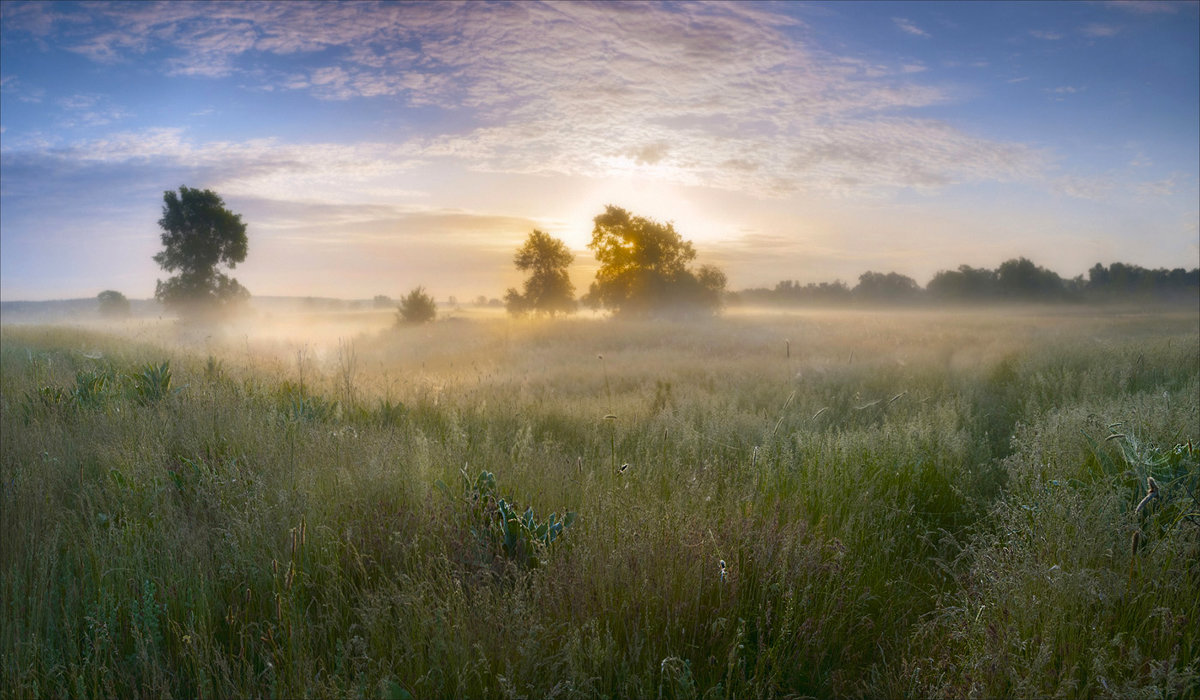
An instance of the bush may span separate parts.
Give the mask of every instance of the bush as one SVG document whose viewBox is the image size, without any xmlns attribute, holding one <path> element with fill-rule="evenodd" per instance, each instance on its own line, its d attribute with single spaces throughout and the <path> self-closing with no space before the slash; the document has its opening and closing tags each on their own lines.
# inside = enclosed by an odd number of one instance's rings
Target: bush
<svg viewBox="0 0 1200 700">
<path fill-rule="evenodd" d="M 105 290 L 98 294 L 97 298 L 99 303 L 100 314 L 105 317 L 114 318 L 126 317 L 130 315 L 131 306 L 129 300 L 120 292 L 113 290 Z"/>
<path fill-rule="evenodd" d="M 436 317 L 436 304 L 431 296 L 426 293 L 423 287 L 419 286 L 402 299 L 398 307 L 398 314 L 397 321 L 398 325 L 409 324 L 419 324 L 433 321 Z"/>
</svg>

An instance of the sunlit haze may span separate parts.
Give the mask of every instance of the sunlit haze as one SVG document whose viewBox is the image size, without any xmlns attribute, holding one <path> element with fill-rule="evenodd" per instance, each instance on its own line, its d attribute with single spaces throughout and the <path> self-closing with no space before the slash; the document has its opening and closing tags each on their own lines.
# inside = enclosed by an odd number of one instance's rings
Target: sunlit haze
<svg viewBox="0 0 1200 700">
<path fill-rule="evenodd" d="M 734 290 L 791 280 L 851 282 L 867 270 L 897 271 L 925 284 L 935 272 L 965 264 L 988 267 L 1022 255 L 1068 278 L 1115 261 L 1155 268 L 1196 267 L 1200 258 L 1200 4 L 1159 2 L 980 3 L 304 3 L 3 3 L 0 36 L 0 295 L 5 301 L 90 297 L 107 288 L 144 300 L 167 275 L 154 264 L 163 191 L 184 185 L 215 190 L 248 223 L 249 255 L 231 274 L 255 295 L 368 298 L 424 285 L 436 298 L 498 297 L 522 278 L 512 265 L 513 252 L 535 227 L 563 239 L 576 254 L 572 281 L 586 291 L 596 263 L 587 248 L 593 218 L 609 203 L 674 225 L 697 246 L 698 262 L 720 265 Z"/>
</svg>

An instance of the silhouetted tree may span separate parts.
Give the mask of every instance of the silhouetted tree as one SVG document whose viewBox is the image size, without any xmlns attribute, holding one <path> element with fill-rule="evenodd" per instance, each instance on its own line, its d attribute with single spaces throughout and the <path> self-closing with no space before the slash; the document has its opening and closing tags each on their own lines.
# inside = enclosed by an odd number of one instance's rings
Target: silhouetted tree
<svg viewBox="0 0 1200 700">
<path fill-rule="evenodd" d="M 388 295 L 376 295 L 373 299 L 373 308 L 390 308 L 395 303 Z"/>
<path fill-rule="evenodd" d="M 786 303 L 795 303 L 818 304 L 837 303 L 849 301 L 852 295 L 849 287 L 842 281 L 814 283 L 803 285 L 796 281 L 780 281 L 773 290 L 762 290 L 768 292 L 768 299 L 773 297 L 775 301 Z"/>
<path fill-rule="evenodd" d="M 868 271 L 860 276 L 858 285 L 854 288 L 853 293 L 857 299 L 874 302 L 903 302 L 915 300 L 921 293 L 921 287 L 910 277 L 893 272 L 883 273 Z"/>
<path fill-rule="evenodd" d="M 407 295 L 401 299 L 398 307 L 397 324 L 419 324 L 433 321 L 436 317 L 436 304 L 432 297 L 425 292 L 423 287 L 418 286 Z"/>
<path fill-rule="evenodd" d="M 105 290 L 98 294 L 99 310 L 101 315 L 110 318 L 124 317 L 130 314 L 131 306 L 129 300 L 120 292 L 113 290 Z"/>
<path fill-rule="evenodd" d="M 938 300 L 953 301 L 979 301 L 994 297 L 997 292 L 997 272 L 983 268 L 973 268 L 967 265 L 960 265 L 956 271 L 943 270 L 938 272 L 926 287 L 931 296 Z"/>
<path fill-rule="evenodd" d="M 1182 268 L 1168 269 L 1148 269 L 1115 261 L 1108 268 L 1098 263 L 1089 270 L 1085 291 L 1091 298 L 1105 300 L 1137 299 L 1153 298 L 1163 300 L 1195 302 L 1200 291 L 1200 269 L 1186 270 Z"/>
<path fill-rule="evenodd" d="M 1000 295 L 1011 299 L 1034 300 L 1061 300 L 1064 295 L 1064 284 L 1062 278 L 1056 273 L 1036 265 L 1028 259 L 1022 258 L 1011 259 L 1001 264 L 997 271 L 997 287 Z"/>
<path fill-rule="evenodd" d="M 507 310 L 510 314 L 518 316 L 528 313 L 543 314 L 570 313 L 576 310 L 573 287 L 567 268 L 573 262 L 574 257 L 563 242 L 539 230 L 534 230 L 514 256 L 514 264 L 519 271 L 530 273 L 523 286 L 524 294 L 513 288 L 508 289 L 505 298 Z"/>
<path fill-rule="evenodd" d="M 215 192 L 181 186 L 178 192 L 164 191 L 163 217 L 157 222 L 162 230 L 161 239 L 164 249 L 152 258 L 166 271 L 179 273 L 165 281 L 158 280 L 155 297 L 169 308 L 185 311 L 209 311 L 230 306 L 249 297 L 249 292 L 235 280 L 218 271 L 218 265 L 225 264 L 231 269 L 246 258 L 248 244 L 245 225 L 240 216 L 226 209 L 223 200 Z"/>
<path fill-rule="evenodd" d="M 601 266 L 583 301 L 593 308 L 607 308 L 617 313 L 638 315 L 677 312 L 715 312 L 727 280 L 718 268 L 705 266 L 694 272 L 688 265 L 697 257 L 693 246 L 676 232 L 672 223 L 662 224 L 649 219 L 632 215 L 624 209 L 609 205 L 604 212 L 595 218 L 591 241 L 588 246 L 595 254 Z"/>
</svg>

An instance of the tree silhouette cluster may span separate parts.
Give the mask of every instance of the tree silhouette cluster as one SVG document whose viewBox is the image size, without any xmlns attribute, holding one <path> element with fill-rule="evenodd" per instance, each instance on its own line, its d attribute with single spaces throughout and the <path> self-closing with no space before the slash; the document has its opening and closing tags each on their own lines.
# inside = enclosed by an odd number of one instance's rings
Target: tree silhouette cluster
<svg viewBox="0 0 1200 700">
<path fill-rule="evenodd" d="M 997 269 L 977 268 L 963 265 L 954 270 L 944 270 L 937 273 L 923 290 L 913 278 L 896 273 L 865 272 L 860 276 L 858 285 L 852 288 L 841 282 L 802 285 L 794 281 L 782 281 L 773 288 L 748 289 L 736 293 L 736 302 L 787 305 L 817 305 L 865 302 L 875 304 L 936 303 L 1033 302 L 1146 300 L 1195 303 L 1200 297 L 1200 269 L 1148 269 L 1120 263 L 1094 265 L 1085 279 L 1082 275 L 1069 280 L 1022 257 L 1005 261 Z"/>
<path fill-rule="evenodd" d="M 802 284 L 786 279 L 772 288 L 749 289 L 730 295 L 730 302 L 785 305 L 866 303 L 877 304 L 931 303 L 1153 300 L 1195 303 L 1200 295 L 1200 269 L 1147 269 L 1121 263 L 1097 264 L 1084 276 L 1067 279 L 1023 257 L 1007 260 L 994 270 L 964 265 L 937 273 L 924 289 L 910 277 L 894 272 L 864 272 L 853 289 L 843 282 Z M 696 248 L 676 231 L 672 222 L 660 223 L 609 204 L 595 220 L 589 247 L 601 265 L 581 302 L 593 309 L 604 309 L 621 316 L 706 315 L 716 312 L 725 299 L 726 275 L 709 264 L 695 268 Z M 163 217 L 159 220 L 163 250 L 153 257 L 164 270 L 178 274 L 157 284 L 155 296 L 167 306 L 185 312 L 212 312 L 250 297 L 248 291 L 217 268 L 222 265 L 233 269 L 247 254 L 246 224 L 213 191 L 182 187 L 164 193 Z M 564 242 L 535 229 L 514 256 L 515 268 L 528 274 L 521 291 L 510 287 L 503 302 L 512 316 L 572 314 L 578 306 L 568 268 L 575 259 Z M 399 301 L 397 324 L 423 323 L 437 318 L 436 302 L 420 285 Z M 107 290 L 98 296 L 102 312 L 112 316 L 128 314 L 129 302 L 118 292 Z M 376 308 L 392 304 L 391 298 L 380 294 L 372 300 Z"/>
<path fill-rule="evenodd" d="M 595 218 L 590 247 L 601 266 L 582 301 L 591 308 L 608 310 L 622 316 L 706 315 L 719 310 L 726 281 L 724 273 L 712 266 L 690 267 L 696 255 L 693 245 L 676 232 L 672 223 L 662 223 L 632 214 L 621 208 L 610 205 Z M 574 258 L 562 241 L 535 229 L 517 252 L 514 261 L 518 270 L 530 272 L 522 292 L 510 287 L 505 298 L 507 310 L 516 317 L 527 314 L 551 315 L 573 312 L 577 305 L 567 269 Z"/>
</svg>

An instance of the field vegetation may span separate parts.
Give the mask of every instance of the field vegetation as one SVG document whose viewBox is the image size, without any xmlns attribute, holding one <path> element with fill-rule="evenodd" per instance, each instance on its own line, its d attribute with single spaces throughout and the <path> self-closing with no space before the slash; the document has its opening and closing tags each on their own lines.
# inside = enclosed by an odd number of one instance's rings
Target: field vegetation
<svg viewBox="0 0 1200 700">
<path fill-rule="evenodd" d="M 1010 309 L 987 313 L 973 310 L 735 313 L 705 321 L 461 318 L 393 328 L 394 312 L 384 309 L 368 333 L 343 325 L 325 343 L 312 331 L 283 340 L 170 324 L 98 328 L 6 325 L 0 343 L 0 607 L 0 695 L 7 697 L 374 697 L 740 698 L 813 696 L 1026 697 L 1037 696 L 1200 697 L 1200 324 L 1195 310 L 1125 314 L 1083 308 Z"/>
</svg>

